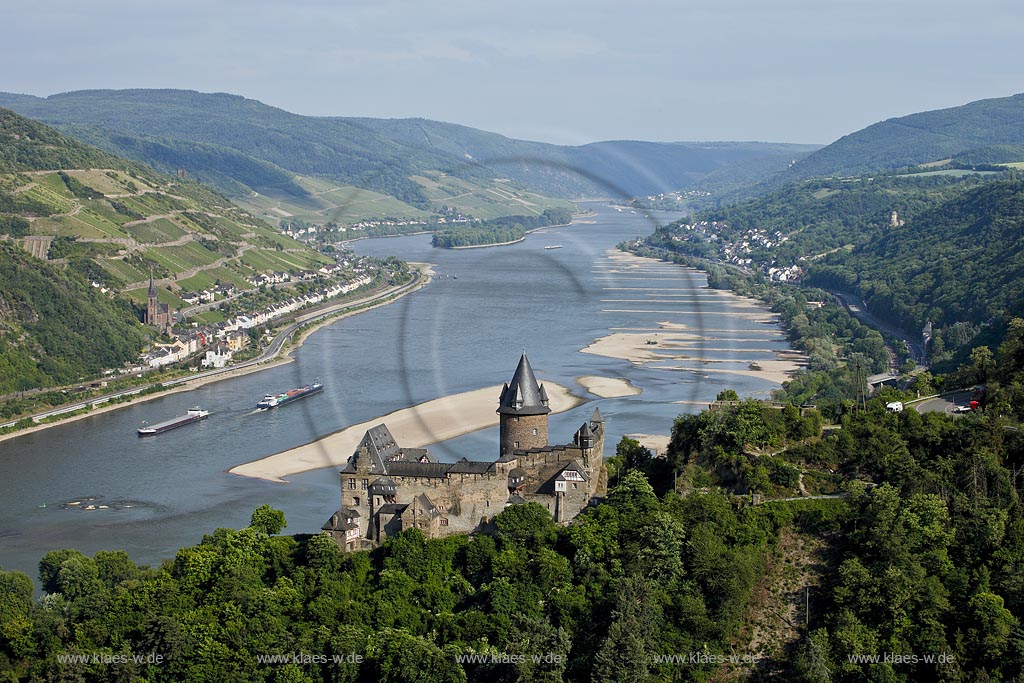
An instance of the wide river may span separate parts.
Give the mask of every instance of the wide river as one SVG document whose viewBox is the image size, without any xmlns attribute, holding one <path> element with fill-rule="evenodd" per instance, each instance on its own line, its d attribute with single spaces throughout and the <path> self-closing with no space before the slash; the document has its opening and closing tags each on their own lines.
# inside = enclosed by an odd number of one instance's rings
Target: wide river
<svg viewBox="0 0 1024 683">
<path fill-rule="evenodd" d="M 650 268 L 623 269 L 609 252 L 622 240 L 649 234 L 669 214 L 644 215 L 593 203 L 597 215 L 568 227 L 544 229 L 511 246 L 450 251 L 431 248 L 429 235 L 359 241 L 352 246 L 360 253 L 437 264 L 434 282 L 397 302 L 338 322 L 317 331 L 294 354 L 294 362 L 0 442 L 0 568 L 23 570 L 36 579 L 38 558 L 53 548 L 73 547 L 89 554 L 102 549 L 126 549 L 136 562 L 156 564 L 220 526 L 244 527 L 253 509 L 265 503 L 285 511 L 289 533 L 315 533 L 338 505 L 338 474 L 330 466 L 293 476 L 284 485 L 227 474 L 232 466 L 306 443 L 338 429 L 434 398 L 508 381 L 524 349 L 540 379 L 564 384 L 588 402 L 551 418 L 551 441 L 566 442 L 597 404 L 608 422 L 607 456 L 624 433 L 669 434 L 673 418 L 731 386 L 741 394 L 765 397 L 778 385 L 763 377 L 678 368 L 679 363 L 641 364 L 579 352 L 595 340 L 617 330 L 656 330 L 659 322 L 672 322 L 709 339 L 694 363 L 743 357 L 743 362 L 716 364 L 720 368 L 746 369 L 751 359 L 772 360 L 774 351 L 789 348 L 776 324 L 766 323 L 767 314 L 743 313 L 734 299 L 707 290 L 704 274 L 652 261 Z M 491 428 L 430 447 L 442 460 L 489 459 L 497 456 L 497 428 Z M 263 414 L 253 411 L 262 395 L 307 383 L 318 376 L 326 383 L 323 393 Z M 195 404 L 214 412 L 206 421 L 150 438 L 140 439 L 135 432 L 142 420 L 154 422 L 178 415 Z M 584 374 L 622 378 L 643 389 L 640 395 L 602 399 L 588 393 L 575 380 Z"/>
</svg>

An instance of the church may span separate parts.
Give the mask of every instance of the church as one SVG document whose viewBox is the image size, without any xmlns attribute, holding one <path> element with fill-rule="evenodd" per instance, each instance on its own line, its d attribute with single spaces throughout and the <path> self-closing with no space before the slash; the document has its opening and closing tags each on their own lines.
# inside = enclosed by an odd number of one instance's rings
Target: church
<svg viewBox="0 0 1024 683">
<path fill-rule="evenodd" d="M 524 352 L 510 382 L 505 384 L 498 398 L 499 432 L 499 455 L 494 461 L 471 461 L 464 458 L 454 463 L 440 463 L 425 449 L 400 447 L 384 424 L 369 429 L 341 472 L 341 506 L 321 528 L 345 551 L 370 549 L 406 529 L 417 528 L 428 538 L 484 530 L 496 514 L 511 505 L 535 502 L 548 509 L 557 523 L 566 523 L 607 493 L 607 473 L 603 460 L 605 429 L 603 417 L 598 409 L 575 431 L 569 444 L 553 445 L 548 444 L 548 398 Z"/>
<path fill-rule="evenodd" d="M 156 328 L 165 334 L 171 335 L 173 326 L 173 315 L 168 304 L 163 304 L 159 303 L 157 291 L 153 277 L 151 272 L 150 277 L 145 318 L 145 323 Z"/>
</svg>

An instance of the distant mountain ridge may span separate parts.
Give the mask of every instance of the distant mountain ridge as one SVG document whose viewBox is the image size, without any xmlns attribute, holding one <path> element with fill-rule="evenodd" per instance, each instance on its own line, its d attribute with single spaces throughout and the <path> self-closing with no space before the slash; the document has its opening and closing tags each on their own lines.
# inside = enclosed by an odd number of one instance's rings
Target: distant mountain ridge
<svg viewBox="0 0 1024 683">
<path fill-rule="evenodd" d="M 1024 93 L 1007 97 L 981 100 L 955 107 L 912 114 L 879 122 L 844 137 L 800 160 L 777 178 L 775 184 L 823 176 L 847 176 L 919 165 L 953 157 L 975 150 L 1007 145 L 1024 145 Z"/>
<path fill-rule="evenodd" d="M 614 141 L 571 147 L 516 140 L 465 126 L 418 119 L 381 119 L 302 116 L 235 95 L 178 90 L 87 90 L 40 97 L 0 93 L 0 104 L 113 152 L 171 171 L 174 164 L 236 196 L 249 190 L 297 193 L 290 174 L 321 176 L 390 195 L 422 209 L 429 203 L 422 186 L 410 178 L 431 169 L 463 178 L 508 178 L 530 190 L 559 197 L 647 195 L 687 187 L 712 172 L 753 159 L 778 171 L 817 146 L 751 142 L 701 143 L 662 143 Z"/>
</svg>

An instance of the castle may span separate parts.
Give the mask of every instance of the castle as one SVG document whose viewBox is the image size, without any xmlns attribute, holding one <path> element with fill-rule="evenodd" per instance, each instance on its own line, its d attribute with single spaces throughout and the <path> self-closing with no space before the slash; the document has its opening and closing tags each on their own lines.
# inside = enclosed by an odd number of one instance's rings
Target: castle
<svg viewBox="0 0 1024 683">
<path fill-rule="evenodd" d="M 406 529 L 417 528 L 428 538 L 473 532 L 486 528 L 494 516 L 509 506 L 533 501 L 547 508 L 557 523 L 566 523 L 607 492 L 607 473 L 603 460 L 605 425 L 599 409 L 573 435 L 572 444 L 548 445 L 548 398 L 543 386 L 539 384 L 524 352 L 512 378 L 501 390 L 498 409 L 500 436 L 499 457 L 493 461 L 470 461 L 464 458 L 454 463 L 438 463 L 426 449 L 399 447 L 384 423 L 369 429 L 341 472 L 341 506 L 321 528 L 345 551 L 370 549 Z"/>
<path fill-rule="evenodd" d="M 171 313 L 169 304 L 161 304 L 159 302 L 155 283 L 151 272 L 150 277 L 145 318 L 145 323 L 155 327 L 165 334 L 170 335 L 173 327 L 173 314 Z"/>
</svg>

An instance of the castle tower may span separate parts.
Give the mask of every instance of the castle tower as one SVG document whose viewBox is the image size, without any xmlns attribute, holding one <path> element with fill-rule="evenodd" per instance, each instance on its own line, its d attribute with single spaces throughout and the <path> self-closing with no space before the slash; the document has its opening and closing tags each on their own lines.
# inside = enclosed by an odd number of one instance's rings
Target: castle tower
<svg viewBox="0 0 1024 683">
<path fill-rule="evenodd" d="M 500 425 L 500 455 L 510 454 L 516 450 L 525 450 L 535 448 L 545 448 L 548 444 L 548 415 L 551 411 L 548 405 L 549 401 L 543 386 L 538 383 L 528 359 L 524 353 L 510 382 L 505 384 L 500 395 L 498 412 Z"/>
</svg>

